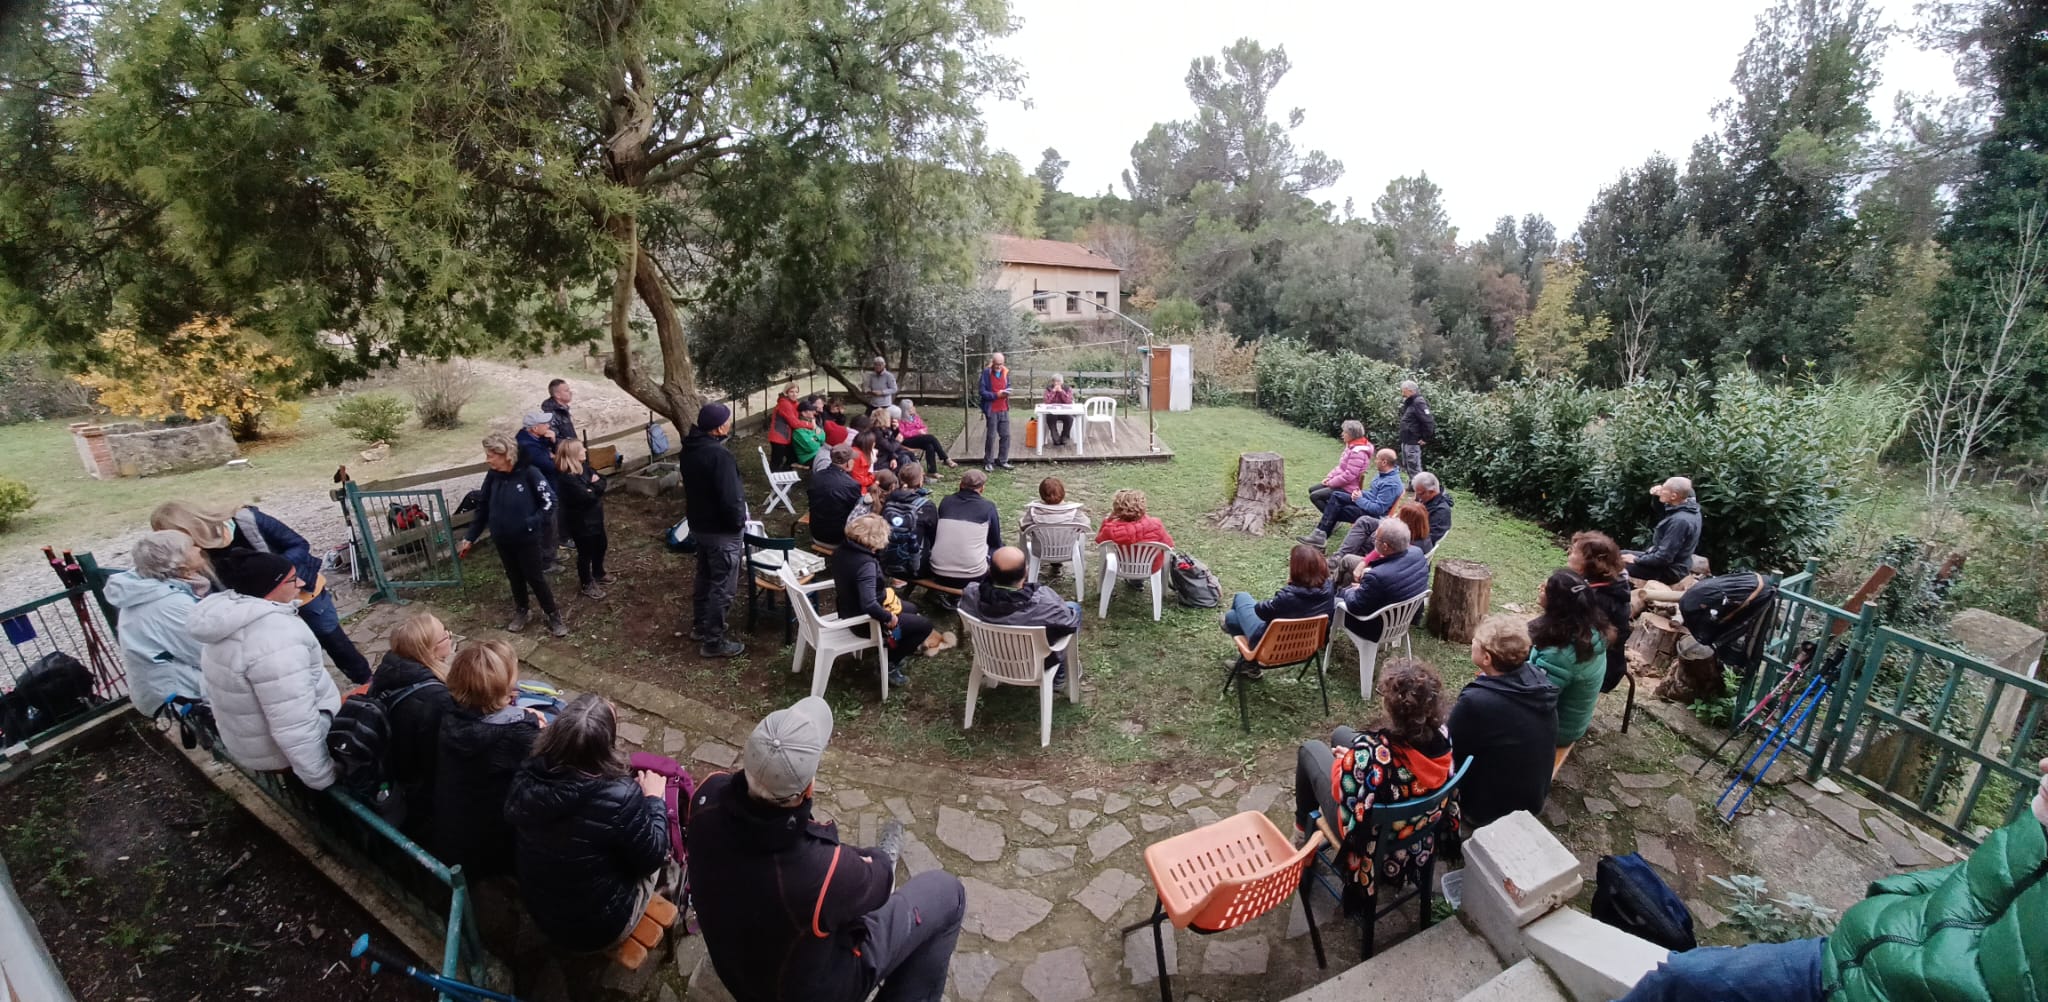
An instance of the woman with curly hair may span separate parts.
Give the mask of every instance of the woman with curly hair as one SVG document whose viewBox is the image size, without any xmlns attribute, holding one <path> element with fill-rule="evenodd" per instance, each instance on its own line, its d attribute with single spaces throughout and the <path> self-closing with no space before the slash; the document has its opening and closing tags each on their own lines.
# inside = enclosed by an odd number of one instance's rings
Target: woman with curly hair
<svg viewBox="0 0 2048 1002">
<path fill-rule="evenodd" d="M 1613 630 L 1607 645 L 1605 672 L 1600 691 L 1609 692 L 1621 682 L 1627 671 L 1626 644 L 1631 633 L 1631 612 L 1632 584 L 1619 547 L 1611 537 L 1596 531 L 1582 531 L 1573 536 L 1569 546 L 1567 566 L 1587 581 L 1593 601 Z"/>
<path fill-rule="evenodd" d="M 1144 542 L 1160 542 L 1172 547 L 1174 542 L 1161 521 L 1147 513 L 1147 499 L 1143 490 L 1123 489 L 1113 495 L 1110 514 L 1104 521 L 1095 540 L 1097 543 L 1110 542 L 1123 546 Z M 1163 554 L 1155 563 L 1154 572 L 1163 568 L 1164 558 Z"/>
<path fill-rule="evenodd" d="M 1443 787 L 1452 774 L 1451 745 L 1446 730 L 1442 680 L 1435 670 L 1415 660 L 1403 659 L 1390 664 L 1376 688 L 1386 717 L 1364 733 L 1340 725 L 1327 742 L 1310 740 L 1300 746 L 1297 763 L 1295 816 L 1298 841 L 1306 838 L 1310 811 L 1318 811 L 1333 824 L 1339 838 L 1338 857 L 1348 877 L 1344 898 L 1348 913 L 1360 914 L 1375 886 L 1391 890 L 1421 879 L 1423 866 L 1435 856 L 1435 837 L 1420 838 L 1374 873 L 1372 850 L 1376 834 L 1370 823 L 1371 808 L 1425 796 Z M 1455 817 L 1455 800 L 1447 802 L 1442 811 Z"/>
</svg>

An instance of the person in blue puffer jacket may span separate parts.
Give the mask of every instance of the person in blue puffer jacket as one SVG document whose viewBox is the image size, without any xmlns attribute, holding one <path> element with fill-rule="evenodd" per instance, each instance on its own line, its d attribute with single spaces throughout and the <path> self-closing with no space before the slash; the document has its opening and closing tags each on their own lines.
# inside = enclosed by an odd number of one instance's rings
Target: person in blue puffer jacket
<svg viewBox="0 0 2048 1002">
<path fill-rule="evenodd" d="M 200 643 L 193 638 L 186 623 L 202 597 L 213 588 L 208 560 L 187 535 L 172 529 L 145 533 L 129 551 L 133 569 L 113 574 L 102 589 L 107 601 L 119 611 L 117 632 L 133 705 L 146 716 L 154 714 L 171 695 L 205 699 Z"/>
</svg>

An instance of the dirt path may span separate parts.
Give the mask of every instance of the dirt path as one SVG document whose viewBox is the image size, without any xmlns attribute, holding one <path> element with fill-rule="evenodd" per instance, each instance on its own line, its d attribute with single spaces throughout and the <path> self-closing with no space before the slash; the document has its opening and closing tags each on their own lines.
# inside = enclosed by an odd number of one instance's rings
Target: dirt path
<svg viewBox="0 0 2048 1002">
<path fill-rule="evenodd" d="M 551 372 L 559 371 L 576 391 L 572 408 L 580 432 L 598 436 L 644 422 L 647 410 L 604 377 L 567 364 L 533 363 L 534 368 L 500 361 L 474 360 L 469 362 L 486 382 L 514 393 L 530 393 L 532 407 L 544 399 Z M 305 535 L 317 552 L 325 552 L 347 542 L 347 529 L 338 504 L 327 496 L 331 485 L 283 478 L 259 468 L 250 473 L 249 492 L 263 510 Z M 74 525 L 66 536 L 50 543 L 94 554 L 103 566 L 126 566 L 129 547 L 147 529 L 145 508 L 118 522 Z M 16 606 L 57 590 L 58 583 L 39 551 L 30 545 L 0 553 L 0 609 Z M 381 465 L 351 467 L 364 480 L 404 475 L 445 465 L 435 456 L 408 462 L 403 452 Z M 159 477 L 161 492 L 151 492 L 161 500 L 178 497 L 180 476 Z M 519 418 L 510 413 L 491 417 L 487 427 L 510 429 Z M 394 381 L 388 373 L 371 382 L 343 387 L 343 391 L 389 385 Z M 473 422 L 481 435 L 485 422 Z M 449 497 L 450 505 L 459 499 L 459 493 Z"/>
</svg>

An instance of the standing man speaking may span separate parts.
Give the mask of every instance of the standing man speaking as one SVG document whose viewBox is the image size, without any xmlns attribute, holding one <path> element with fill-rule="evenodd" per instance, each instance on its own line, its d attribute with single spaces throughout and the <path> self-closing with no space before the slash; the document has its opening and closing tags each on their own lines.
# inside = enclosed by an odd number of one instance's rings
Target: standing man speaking
<svg viewBox="0 0 2048 1002">
<path fill-rule="evenodd" d="M 1400 383 L 1400 393 L 1404 399 L 1399 413 L 1397 439 L 1400 447 L 1399 468 L 1411 478 L 1422 470 L 1422 447 L 1434 439 L 1436 432 L 1436 425 L 1427 401 L 1419 392 L 1419 385 L 1411 379 Z"/>
<path fill-rule="evenodd" d="M 683 442 L 678 460 L 691 534 L 696 546 L 696 572 L 694 581 L 692 635 L 700 644 L 700 654 L 707 658 L 728 658 L 744 652 L 745 646 L 726 637 L 728 614 L 744 562 L 743 536 L 747 515 L 742 484 L 735 459 L 725 446 L 733 425 L 730 408 L 712 401 L 701 406 L 695 426 Z"/>
<path fill-rule="evenodd" d="M 983 460 L 985 471 L 991 471 L 998 466 L 1006 470 L 1015 469 L 1008 459 L 1011 441 L 1010 422 L 1010 375 L 1004 354 L 999 352 L 991 356 L 988 364 L 980 374 L 979 389 L 980 406 L 985 419 Z M 996 451 L 999 436 L 1000 452 Z"/>
<path fill-rule="evenodd" d="M 893 405 L 898 389 L 897 377 L 887 369 L 887 360 L 878 354 L 871 361 L 871 367 L 862 377 L 862 395 L 870 413 L 888 408 Z"/>
</svg>

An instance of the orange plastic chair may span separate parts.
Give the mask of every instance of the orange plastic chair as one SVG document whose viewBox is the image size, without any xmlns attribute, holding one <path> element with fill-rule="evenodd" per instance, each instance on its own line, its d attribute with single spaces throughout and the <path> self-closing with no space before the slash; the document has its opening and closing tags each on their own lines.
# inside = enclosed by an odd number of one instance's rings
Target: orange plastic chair
<svg viewBox="0 0 2048 1002">
<path fill-rule="evenodd" d="M 1297 850 L 1265 814 L 1249 811 L 1148 846 L 1143 857 L 1159 895 L 1152 918 L 1125 928 L 1125 935 L 1146 924 L 1152 925 L 1162 1002 L 1173 1002 L 1165 960 L 1163 923 L 1205 935 L 1236 928 L 1284 904 L 1291 893 L 1301 898 L 1319 967 L 1326 966 L 1322 944 L 1308 900 L 1305 868 L 1324 841 L 1321 832 L 1312 833 L 1305 845 Z"/>
<path fill-rule="evenodd" d="M 1226 677 L 1224 689 L 1226 695 L 1233 686 L 1237 689 L 1242 724 L 1245 733 L 1249 733 L 1248 697 L 1245 684 L 1266 670 L 1300 665 L 1297 681 L 1304 676 L 1311 664 L 1315 664 L 1325 712 L 1329 713 L 1327 690 L 1327 644 L 1330 627 L 1330 616 L 1326 614 L 1308 618 L 1275 620 L 1268 624 L 1255 651 L 1242 636 L 1233 636 L 1238 656 Z"/>
</svg>

